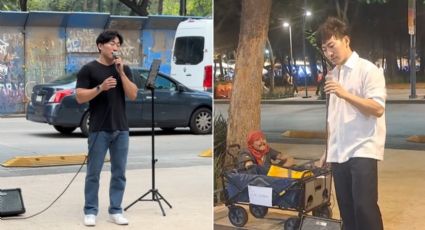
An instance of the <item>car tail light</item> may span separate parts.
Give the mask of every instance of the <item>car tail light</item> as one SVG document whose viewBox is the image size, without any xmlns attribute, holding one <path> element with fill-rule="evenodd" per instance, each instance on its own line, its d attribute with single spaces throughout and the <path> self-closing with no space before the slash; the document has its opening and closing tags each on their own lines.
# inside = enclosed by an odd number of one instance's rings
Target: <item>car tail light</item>
<svg viewBox="0 0 425 230">
<path fill-rule="evenodd" d="M 207 90 L 212 88 L 212 65 L 208 65 L 204 67 L 204 79 L 203 84 L 204 90 Z"/>
<path fill-rule="evenodd" d="M 66 89 L 64 90 L 60 90 L 54 93 L 50 99 L 49 98 L 49 103 L 60 103 L 65 96 L 68 96 L 74 93 L 74 89 Z"/>
</svg>

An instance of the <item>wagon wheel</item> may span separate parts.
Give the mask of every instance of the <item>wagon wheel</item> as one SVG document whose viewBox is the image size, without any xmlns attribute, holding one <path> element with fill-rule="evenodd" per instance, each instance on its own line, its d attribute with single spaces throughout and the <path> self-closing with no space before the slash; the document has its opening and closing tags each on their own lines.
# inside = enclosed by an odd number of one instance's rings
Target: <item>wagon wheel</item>
<svg viewBox="0 0 425 230">
<path fill-rule="evenodd" d="M 229 209 L 228 217 L 230 221 L 234 226 L 238 227 L 242 227 L 247 223 L 248 219 L 248 214 L 246 210 L 243 207 L 239 206 L 230 206 Z"/>
<path fill-rule="evenodd" d="M 268 207 L 261 206 L 250 204 L 249 206 L 249 210 L 252 215 L 257 218 L 263 218 L 268 212 Z"/>
<path fill-rule="evenodd" d="M 287 219 L 285 222 L 284 226 L 284 230 L 298 230 L 299 228 L 300 222 L 300 218 L 296 217 L 294 217 Z"/>
<path fill-rule="evenodd" d="M 327 205 L 325 205 L 320 207 L 319 207 L 313 210 L 312 212 L 313 216 L 325 218 L 332 218 L 332 214 L 333 215 L 331 207 Z"/>
</svg>

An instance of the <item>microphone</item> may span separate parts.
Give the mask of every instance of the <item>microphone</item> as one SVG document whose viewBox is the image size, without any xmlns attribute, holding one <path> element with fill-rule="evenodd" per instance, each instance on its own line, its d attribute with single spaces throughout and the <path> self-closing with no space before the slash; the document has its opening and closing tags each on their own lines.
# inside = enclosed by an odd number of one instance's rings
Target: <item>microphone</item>
<svg viewBox="0 0 425 230">
<path fill-rule="evenodd" d="M 118 59 L 121 55 L 119 51 L 114 51 L 113 50 L 112 55 L 114 59 Z"/>
</svg>

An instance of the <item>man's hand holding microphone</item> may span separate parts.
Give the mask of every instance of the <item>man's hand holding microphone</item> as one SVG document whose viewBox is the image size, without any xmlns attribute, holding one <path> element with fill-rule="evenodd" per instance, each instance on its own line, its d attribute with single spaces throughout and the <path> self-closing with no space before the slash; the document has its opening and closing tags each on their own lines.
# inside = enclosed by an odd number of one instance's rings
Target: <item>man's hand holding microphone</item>
<svg viewBox="0 0 425 230">
<path fill-rule="evenodd" d="M 112 56 L 114 60 L 115 66 L 117 71 L 120 75 L 120 77 L 123 73 L 124 75 L 124 68 L 123 61 L 121 55 L 119 51 L 113 51 L 112 54 Z"/>
<path fill-rule="evenodd" d="M 325 78 L 326 79 L 325 84 L 324 91 L 325 89 L 326 94 L 330 94 L 332 93 L 336 95 L 338 97 L 344 99 L 348 93 L 338 82 L 334 75 L 333 74 L 331 70 L 330 72 L 328 72 Z"/>
</svg>

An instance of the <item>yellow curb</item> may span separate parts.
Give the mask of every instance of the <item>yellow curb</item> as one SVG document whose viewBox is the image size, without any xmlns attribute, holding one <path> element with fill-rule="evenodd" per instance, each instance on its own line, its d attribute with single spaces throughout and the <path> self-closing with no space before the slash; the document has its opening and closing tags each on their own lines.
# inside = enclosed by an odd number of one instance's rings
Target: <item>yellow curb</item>
<svg viewBox="0 0 425 230">
<path fill-rule="evenodd" d="M 302 138 L 319 139 L 324 139 L 326 138 L 326 134 L 325 132 L 309 131 L 303 131 L 289 130 L 282 133 L 282 136 L 293 138 Z"/>
<path fill-rule="evenodd" d="M 212 157 L 212 151 L 213 150 L 209 149 L 204 151 L 198 156 L 203 157 Z"/>
<path fill-rule="evenodd" d="M 85 161 L 87 154 L 83 153 L 79 154 L 59 155 L 52 155 L 30 156 L 17 156 L 12 158 L 1 164 L 4 167 L 36 167 L 53 166 L 76 165 L 81 164 Z M 107 158 L 105 161 L 109 161 Z"/>
<path fill-rule="evenodd" d="M 414 136 L 409 136 L 407 139 L 407 141 L 412 142 L 421 143 L 425 143 L 425 136 L 423 135 L 412 135 Z"/>
</svg>

